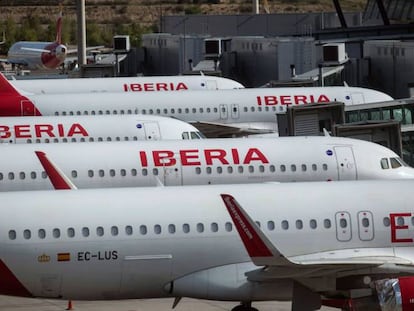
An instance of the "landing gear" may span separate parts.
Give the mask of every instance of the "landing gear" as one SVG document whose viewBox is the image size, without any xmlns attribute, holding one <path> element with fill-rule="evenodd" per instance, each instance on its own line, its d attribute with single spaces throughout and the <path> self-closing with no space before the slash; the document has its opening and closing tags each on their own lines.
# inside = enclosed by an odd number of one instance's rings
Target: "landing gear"
<svg viewBox="0 0 414 311">
<path fill-rule="evenodd" d="M 251 306 L 251 302 L 241 302 L 241 304 L 233 308 L 232 311 L 257 311 L 259 310 Z"/>
</svg>

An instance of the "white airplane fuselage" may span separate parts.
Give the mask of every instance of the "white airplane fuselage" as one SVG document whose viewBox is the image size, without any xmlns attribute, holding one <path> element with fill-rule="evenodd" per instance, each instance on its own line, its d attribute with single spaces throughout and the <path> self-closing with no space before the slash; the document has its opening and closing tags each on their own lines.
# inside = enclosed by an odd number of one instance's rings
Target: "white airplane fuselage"
<svg viewBox="0 0 414 311">
<path fill-rule="evenodd" d="M 0 116 L 81 115 L 128 114 L 143 114 L 169 116 L 188 122 L 197 122 L 219 128 L 224 127 L 233 127 L 233 133 L 237 134 L 238 130 L 253 133 L 259 133 L 278 132 L 277 121 L 277 113 L 284 113 L 288 105 L 301 105 L 313 103 L 325 103 L 335 101 L 339 101 L 349 105 L 355 105 L 365 103 L 392 100 L 390 96 L 374 90 L 350 87 L 321 87 L 285 88 L 267 88 L 230 90 L 171 92 L 139 93 L 139 97 L 137 93 L 72 94 L 28 95 L 24 96 L 17 92 L 6 80 L 0 80 L 1 85 L 5 86 L 0 107 Z"/>
<path fill-rule="evenodd" d="M 113 141 L 169 140 L 192 139 L 199 139 L 203 136 L 196 128 L 189 124 L 176 119 L 156 116 L 140 115 L 106 115 L 98 117 L 85 115 L 83 116 L 77 116 L 57 117 L 53 116 L 39 117 L 0 117 L 0 143 L 9 143 L 13 144 L 30 143 L 57 143 L 88 142 Z"/>
<path fill-rule="evenodd" d="M 9 50 L 7 61 L 13 64 L 23 64 L 30 69 L 54 69 L 60 66 L 65 61 L 67 50 L 66 46 L 57 42 L 42 42 L 20 41 L 12 45 Z"/>
<path fill-rule="evenodd" d="M 123 93 L 127 92 L 139 94 L 145 92 L 171 92 L 176 91 L 199 90 L 235 89 L 244 88 L 239 82 L 225 78 L 213 76 L 196 75 L 190 76 L 156 76 L 101 78 L 81 78 L 59 79 L 37 79 L 11 80 L 10 83 L 20 90 L 28 93 L 39 94 L 53 94 L 76 93 Z"/>
<path fill-rule="evenodd" d="M 149 298 L 179 296 L 218 300 L 250 301 L 261 300 L 282 300 L 291 299 L 293 279 L 303 282 L 316 292 L 335 295 L 339 289 L 336 284 L 337 279 L 350 277 L 362 287 L 369 288 L 369 284 L 363 284 L 362 279 L 368 276 L 375 281 L 377 272 L 384 276 L 413 273 L 414 250 L 413 246 L 414 228 L 411 222 L 413 210 L 409 203 L 414 181 L 376 181 L 317 183 L 196 186 L 185 187 L 153 188 L 99 189 L 70 191 L 12 192 L 0 194 L 0 202 L 7 202 L 0 212 L 0 249 L 1 267 L 0 294 L 71 299 L 106 299 Z M 252 263 L 219 196 L 224 193 L 231 194 L 260 226 L 263 232 L 286 258 L 298 264 L 297 269 L 283 270 L 276 274 L 262 270 L 265 279 L 260 280 L 260 268 Z M 301 269 L 311 262 L 320 262 L 320 266 L 310 275 L 302 274 Z M 340 273 L 329 270 L 340 264 L 348 266 Z M 244 274 L 256 270 L 256 275 Z M 324 271 L 324 261 L 328 268 Z"/>
<path fill-rule="evenodd" d="M 0 191 L 33 190 L 52 189 L 52 185 L 35 153 L 37 151 L 45 153 L 78 188 L 128 187 L 145 186 L 153 186 L 161 183 L 167 186 L 188 185 L 204 185 L 230 183 L 317 181 L 369 179 L 397 179 L 414 177 L 414 169 L 404 165 L 397 155 L 389 149 L 377 144 L 361 140 L 337 137 L 283 137 L 285 138 L 212 139 L 168 141 L 114 142 L 67 144 L 11 144 L 2 146 L 0 166 Z"/>
</svg>

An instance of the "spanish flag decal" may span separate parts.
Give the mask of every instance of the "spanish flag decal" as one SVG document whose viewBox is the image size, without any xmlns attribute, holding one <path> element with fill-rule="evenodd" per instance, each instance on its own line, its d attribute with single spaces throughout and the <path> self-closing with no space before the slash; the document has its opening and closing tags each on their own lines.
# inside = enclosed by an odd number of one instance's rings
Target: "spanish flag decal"
<svg viewBox="0 0 414 311">
<path fill-rule="evenodd" d="M 57 255 L 57 259 L 59 262 L 64 261 L 70 261 L 70 253 L 58 253 Z"/>
</svg>

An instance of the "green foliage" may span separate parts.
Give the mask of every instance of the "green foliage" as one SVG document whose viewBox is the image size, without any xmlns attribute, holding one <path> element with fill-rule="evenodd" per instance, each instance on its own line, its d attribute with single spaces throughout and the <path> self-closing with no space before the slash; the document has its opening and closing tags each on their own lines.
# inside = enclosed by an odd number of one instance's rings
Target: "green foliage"
<svg viewBox="0 0 414 311">
<path fill-rule="evenodd" d="M 197 5 L 193 5 L 191 6 L 186 6 L 184 10 L 185 15 L 189 15 L 200 14 L 202 13 L 201 7 Z"/>
</svg>

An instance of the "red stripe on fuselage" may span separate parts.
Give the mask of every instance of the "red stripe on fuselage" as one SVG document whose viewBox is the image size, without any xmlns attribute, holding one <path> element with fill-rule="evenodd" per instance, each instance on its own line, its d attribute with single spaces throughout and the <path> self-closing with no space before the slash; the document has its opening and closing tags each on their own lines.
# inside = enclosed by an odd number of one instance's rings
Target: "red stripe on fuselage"
<svg viewBox="0 0 414 311">
<path fill-rule="evenodd" d="M 12 272 L 5 264 L 1 259 L 0 261 L 0 294 L 4 295 L 8 295 L 24 297 L 31 297 L 33 296 L 23 285 L 16 277 Z"/>
</svg>

